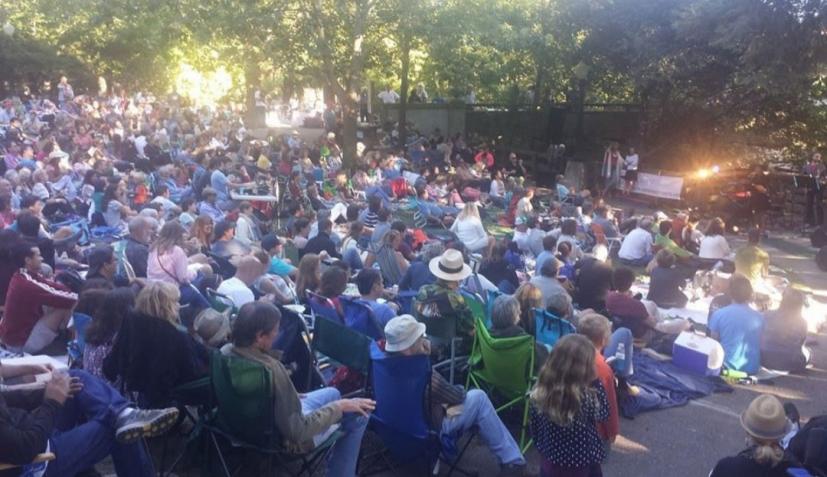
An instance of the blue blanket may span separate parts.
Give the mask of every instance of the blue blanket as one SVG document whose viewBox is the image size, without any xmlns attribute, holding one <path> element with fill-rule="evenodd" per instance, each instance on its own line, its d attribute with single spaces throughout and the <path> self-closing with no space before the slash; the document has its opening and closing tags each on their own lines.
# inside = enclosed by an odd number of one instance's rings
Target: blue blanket
<svg viewBox="0 0 827 477">
<path fill-rule="evenodd" d="M 691 399 L 697 399 L 711 394 L 715 392 L 732 392 L 733 388 L 719 377 L 698 376 L 676 366 L 670 361 L 658 361 L 642 353 L 634 352 L 634 375 L 629 378 L 628 382 L 640 388 L 640 393 L 635 396 L 624 396 L 619 399 L 620 412 L 625 417 L 631 419 L 643 412 L 686 405 Z"/>
</svg>

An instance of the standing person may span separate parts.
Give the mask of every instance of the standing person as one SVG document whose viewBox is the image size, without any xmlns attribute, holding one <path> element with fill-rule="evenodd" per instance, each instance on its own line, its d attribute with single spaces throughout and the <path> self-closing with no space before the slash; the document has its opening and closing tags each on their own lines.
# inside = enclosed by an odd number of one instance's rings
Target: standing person
<svg viewBox="0 0 827 477">
<path fill-rule="evenodd" d="M 386 85 L 385 90 L 378 94 L 379 99 L 385 104 L 394 104 L 399 102 L 400 98 L 399 94 L 395 92 L 395 91 L 391 89 L 390 85 Z"/>
<path fill-rule="evenodd" d="M 827 169 L 822 161 L 821 153 L 815 152 L 810 160 L 803 168 L 801 173 L 808 177 L 806 188 L 806 200 L 805 219 L 807 224 L 813 227 L 817 227 L 822 225 L 824 221 L 823 198 L 823 191 L 821 182 L 827 173 Z"/>
<path fill-rule="evenodd" d="M 531 393 L 530 423 L 535 445 L 542 458 L 541 469 L 543 475 L 549 477 L 602 477 L 601 463 L 606 457 L 605 448 L 597 430 L 597 424 L 607 421 L 611 415 L 605 388 L 597 378 L 595 363 L 596 350 L 587 337 L 577 334 L 571 334 L 559 339 L 540 372 L 537 383 Z"/>
<path fill-rule="evenodd" d="M 57 85 L 58 95 L 58 106 L 63 107 L 66 102 L 72 101 L 74 97 L 74 93 L 73 89 L 66 76 L 62 76 L 59 81 L 59 84 Z"/>
<path fill-rule="evenodd" d="M 618 143 L 613 141 L 605 151 L 602 166 L 601 173 L 604 183 L 604 187 L 602 192 L 602 196 L 607 196 L 611 190 L 617 187 L 620 181 L 620 173 L 624 160 L 620 152 Z"/>
<path fill-rule="evenodd" d="M 748 448 L 737 455 L 721 459 L 710 473 L 710 477 L 734 477 L 749 476 L 772 477 L 784 477 L 798 474 L 788 474 L 787 469 L 794 466 L 787 456 L 781 444 L 782 438 L 791 431 L 792 426 L 786 415 L 782 404 L 774 395 L 762 394 L 755 398 L 741 415 L 740 420 L 741 425 L 748 435 Z"/>
<path fill-rule="evenodd" d="M 624 178 L 625 184 L 624 193 L 629 196 L 637 180 L 637 177 L 639 165 L 639 157 L 634 147 L 630 147 L 629 152 L 624 161 L 624 165 L 625 173 Z"/>
</svg>

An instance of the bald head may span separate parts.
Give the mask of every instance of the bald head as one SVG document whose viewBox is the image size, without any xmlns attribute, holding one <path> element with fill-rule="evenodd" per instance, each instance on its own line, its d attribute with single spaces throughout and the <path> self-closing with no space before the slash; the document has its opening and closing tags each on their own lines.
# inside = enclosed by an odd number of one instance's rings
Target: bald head
<svg viewBox="0 0 827 477">
<path fill-rule="evenodd" d="M 242 281 L 249 286 L 259 277 L 264 273 L 264 267 L 259 259 L 252 255 L 246 255 L 241 257 L 237 260 L 235 277 Z"/>
</svg>

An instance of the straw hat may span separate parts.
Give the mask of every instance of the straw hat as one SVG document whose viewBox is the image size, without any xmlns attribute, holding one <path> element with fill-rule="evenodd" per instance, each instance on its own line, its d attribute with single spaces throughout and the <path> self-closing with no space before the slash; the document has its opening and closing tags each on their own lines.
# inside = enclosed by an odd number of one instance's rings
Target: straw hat
<svg viewBox="0 0 827 477">
<path fill-rule="evenodd" d="M 747 408 L 741 415 L 740 420 L 742 426 L 748 434 L 756 438 L 768 440 L 775 440 L 780 439 L 790 431 L 791 424 L 787 418 L 782 404 L 775 396 L 764 394 L 754 399 Z"/>
<path fill-rule="evenodd" d="M 471 268 L 464 262 L 462 253 L 454 249 L 448 249 L 442 255 L 431 260 L 429 264 L 430 271 L 438 278 L 449 281 L 459 281 L 464 279 L 472 273 Z"/>
</svg>

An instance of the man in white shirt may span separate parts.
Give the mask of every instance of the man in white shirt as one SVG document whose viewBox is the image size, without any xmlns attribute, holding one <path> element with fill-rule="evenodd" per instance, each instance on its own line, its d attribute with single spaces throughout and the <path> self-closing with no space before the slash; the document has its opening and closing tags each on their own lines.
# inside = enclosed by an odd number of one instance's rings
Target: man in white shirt
<svg viewBox="0 0 827 477">
<path fill-rule="evenodd" d="M 379 99 L 385 104 L 394 104 L 399 102 L 400 96 L 387 85 L 385 90 L 378 94 Z"/>
<path fill-rule="evenodd" d="M 533 212 L 533 205 L 531 201 L 534 195 L 534 188 L 529 188 L 525 190 L 525 194 L 518 202 L 516 206 L 516 217 L 525 217 L 531 215 Z"/>
<path fill-rule="evenodd" d="M 260 240 L 260 235 L 255 222 L 252 216 L 253 210 L 251 204 L 245 201 L 239 205 L 239 215 L 236 224 L 235 238 L 248 246 Z"/>
<path fill-rule="evenodd" d="M 624 168 L 625 172 L 624 177 L 625 184 L 624 191 L 627 196 L 634 187 L 635 183 L 637 180 L 637 176 L 639 164 L 639 157 L 634 148 L 630 147 L 629 150 L 629 154 L 625 157 L 624 164 Z"/>
<path fill-rule="evenodd" d="M 544 250 L 543 245 L 543 240 L 546 234 L 540 229 L 535 227 L 536 221 L 531 217 L 527 218 L 518 216 L 515 221 L 515 228 L 513 240 L 521 251 L 526 254 L 536 257 Z"/>
<path fill-rule="evenodd" d="M 623 264 L 631 266 L 645 266 L 653 259 L 652 246 L 654 241 L 651 233 L 652 221 L 650 218 L 644 218 L 639 220 L 637 227 L 628 234 L 624 238 L 617 256 Z"/>
<path fill-rule="evenodd" d="M 220 294 L 228 296 L 237 309 L 245 304 L 256 300 L 250 286 L 264 273 L 264 267 L 258 259 L 250 255 L 245 255 L 238 262 L 235 275 L 231 278 L 223 281 L 216 291 Z"/>
</svg>

